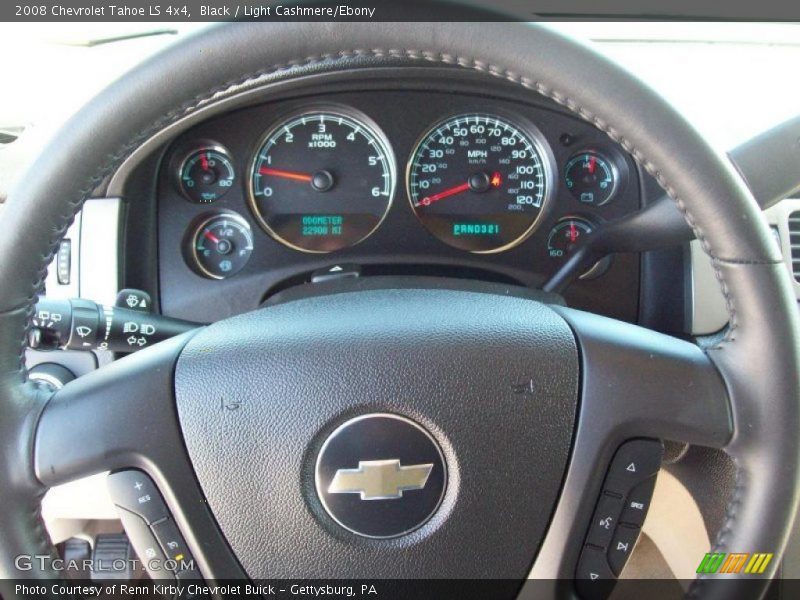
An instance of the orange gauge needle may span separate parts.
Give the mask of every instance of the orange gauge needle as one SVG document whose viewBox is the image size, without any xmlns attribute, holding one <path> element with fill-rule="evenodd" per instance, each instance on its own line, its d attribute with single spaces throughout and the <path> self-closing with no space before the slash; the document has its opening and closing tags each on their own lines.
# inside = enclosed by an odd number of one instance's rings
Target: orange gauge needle
<svg viewBox="0 0 800 600">
<path fill-rule="evenodd" d="M 471 185 L 468 182 L 460 185 L 453 187 L 439 193 L 423 198 L 419 203 L 421 205 L 427 206 L 437 201 L 469 190 Z"/>
<path fill-rule="evenodd" d="M 273 176 L 297 181 L 308 182 L 312 182 L 312 175 L 308 174 L 263 167 L 258 170 L 260 175 Z"/>
</svg>

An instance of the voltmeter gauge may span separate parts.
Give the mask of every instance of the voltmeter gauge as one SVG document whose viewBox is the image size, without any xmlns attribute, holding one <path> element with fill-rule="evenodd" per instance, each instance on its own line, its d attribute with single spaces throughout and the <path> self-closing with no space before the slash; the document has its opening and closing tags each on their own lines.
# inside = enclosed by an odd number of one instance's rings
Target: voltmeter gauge
<svg viewBox="0 0 800 600">
<path fill-rule="evenodd" d="M 190 256 L 193 267 L 202 275 L 208 278 L 221 280 L 232 276 L 241 271 L 247 263 L 253 251 L 253 236 L 249 225 L 240 215 L 226 212 L 213 215 L 201 221 L 197 227 L 193 229 L 190 238 L 191 247 Z"/>
<path fill-rule="evenodd" d="M 235 180 L 235 170 L 231 160 L 227 154 L 222 148 L 214 146 L 197 149 L 187 156 L 180 167 L 179 178 L 181 192 L 189 200 L 196 203 L 212 203 L 218 200 L 231 189 Z"/>
<path fill-rule="evenodd" d="M 575 197 L 583 204 L 594 206 L 602 206 L 612 199 L 618 187 L 619 175 L 618 169 L 612 160 L 595 151 L 585 151 L 572 156 L 565 166 L 565 184 Z"/>
<path fill-rule="evenodd" d="M 553 262 L 559 265 L 563 264 L 584 239 L 594 233 L 596 226 L 593 222 L 585 218 L 569 216 L 559 220 L 553 227 L 548 235 L 547 244 L 548 255 Z M 610 258 L 603 258 L 590 269 L 581 275 L 580 279 L 593 279 L 604 273 L 610 264 Z"/>
</svg>

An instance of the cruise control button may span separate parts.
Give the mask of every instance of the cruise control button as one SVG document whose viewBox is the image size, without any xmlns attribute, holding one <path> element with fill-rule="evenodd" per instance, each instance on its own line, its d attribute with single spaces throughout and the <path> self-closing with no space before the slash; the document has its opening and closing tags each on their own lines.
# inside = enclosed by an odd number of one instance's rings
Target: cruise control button
<svg viewBox="0 0 800 600">
<path fill-rule="evenodd" d="M 652 477 L 636 486 L 628 496 L 625 502 L 623 511 L 620 517 L 620 522 L 630 524 L 641 527 L 644 521 L 652 499 L 656 478 Z"/>
<path fill-rule="evenodd" d="M 640 531 L 639 527 L 632 527 L 624 525 L 620 525 L 617 529 L 608 550 L 608 562 L 613 572 L 617 575 L 619 575 L 633 550 Z"/>
<path fill-rule="evenodd" d="M 619 519 L 620 514 L 623 508 L 623 498 L 602 494 L 594 514 L 587 537 L 587 543 L 606 549 L 610 542 Z"/>
<path fill-rule="evenodd" d="M 663 446 L 660 441 L 652 440 L 634 440 L 621 445 L 614 458 L 606 480 L 605 488 L 625 496 L 635 486 L 641 482 L 655 475 L 659 471 L 663 450 Z"/>
<path fill-rule="evenodd" d="M 576 587 L 581 597 L 586 600 L 603 599 L 609 596 L 616 582 L 616 579 L 608 564 L 605 554 L 602 550 L 586 546 L 582 551 L 576 574 Z"/>
<path fill-rule="evenodd" d="M 143 519 L 135 514 L 124 509 L 120 508 L 118 512 L 125 531 L 138 557 L 152 579 L 174 579 L 174 575 L 165 565 L 166 558 L 150 529 Z"/>
<path fill-rule="evenodd" d="M 136 470 L 126 470 L 110 474 L 107 479 L 108 488 L 113 502 L 118 506 L 140 516 L 149 524 L 156 522 L 169 516 L 168 510 L 162 499 L 160 494 L 152 480 L 143 472 Z"/>
<path fill-rule="evenodd" d="M 179 530 L 172 519 L 168 518 L 152 525 L 152 530 L 157 540 L 168 559 L 174 560 L 177 564 L 176 572 L 192 567 L 192 557 Z"/>
</svg>

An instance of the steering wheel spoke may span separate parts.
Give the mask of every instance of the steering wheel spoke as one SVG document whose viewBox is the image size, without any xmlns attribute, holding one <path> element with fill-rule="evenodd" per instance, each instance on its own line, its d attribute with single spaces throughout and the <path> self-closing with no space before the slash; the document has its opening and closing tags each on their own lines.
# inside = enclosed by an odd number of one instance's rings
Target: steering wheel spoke
<svg viewBox="0 0 800 600">
<path fill-rule="evenodd" d="M 618 448 L 628 440 L 646 438 L 674 441 L 716 448 L 725 448 L 734 433 L 728 392 L 718 371 L 702 349 L 695 344 L 619 321 L 567 308 L 554 307 L 572 328 L 578 341 L 581 355 L 581 399 L 572 455 L 560 501 L 531 576 L 535 579 L 557 580 L 574 577 L 588 520 L 602 488 L 603 478 Z"/>
<path fill-rule="evenodd" d="M 113 496 L 120 509 L 120 515 L 134 544 L 150 529 L 173 523 L 178 525 L 198 566 L 206 577 L 238 578 L 242 574 L 205 503 L 186 452 L 175 409 L 174 392 L 174 375 L 177 359 L 193 331 L 127 357 L 70 383 L 52 397 L 40 417 L 35 439 L 34 462 L 37 478 L 49 487 L 104 471 L 116 471 L 110 486 L 118 488 Z M 150 496 L 164 514 L 151 514 L 136 510 L 134 498 L 130 507 L 124 500 L 127 479 L 145 482 L 140 495 Z"/>
<path fill-rule="evenodd" d="M 648 437 L 718 448 L 725 447 L 733 432 L 729 398 L 722 378 L 714 365 L 701 348 L 692 343 L 619 321 L 575 310 L 556 308 L 572 327 L 581 348 L 582 398 L 576 438 L 581 439 L 591 437 L 610 446 L 611 451 L 624 440 L 636 437 Z"/>
<path fill-rule="evenodd" d="M 39 422 L 35 445 L 35 474 L 44 485 L 53 486 L 99 472 L 121 468 L 163 466 L 183 454 L 181 446 L 181 435 L 174 410 L 173 375 L 178 355 L 188 339 L 188 335 L 164 342 L 150 349 L 134 354 L 70 383 L 54 395 L 44 410 Z"/>
</svg>

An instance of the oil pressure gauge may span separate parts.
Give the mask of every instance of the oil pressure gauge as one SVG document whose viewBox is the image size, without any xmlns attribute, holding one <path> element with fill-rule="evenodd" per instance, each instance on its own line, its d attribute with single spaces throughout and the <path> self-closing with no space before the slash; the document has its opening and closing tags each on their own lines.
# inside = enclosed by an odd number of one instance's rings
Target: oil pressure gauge
<svg viewBox="0 0 800 600">
<path fill-rule="evenodd" d="M 253 236 L 249 225 L 240 215 L 230 212 L 215 214 L 203 220 L 192 231 L 190 238 L 191 245 L 189 255 L 192 267 L 200 274 L 208 278 L 221 280 L 232 276 L 241 271 L 247 263 L 253 251 Z"/>
<path fill-rule="evenodd" d="M 188 155 L 180 166 L 179 183 L 181 191 L 186 198 L 192 202 L 204 204 L 215 202 L 230 190 L 235 180 L 235 170 L 230 158 L 225 150 L 217 146 L 210 146 L 197 149 Z"/>
</svg>

